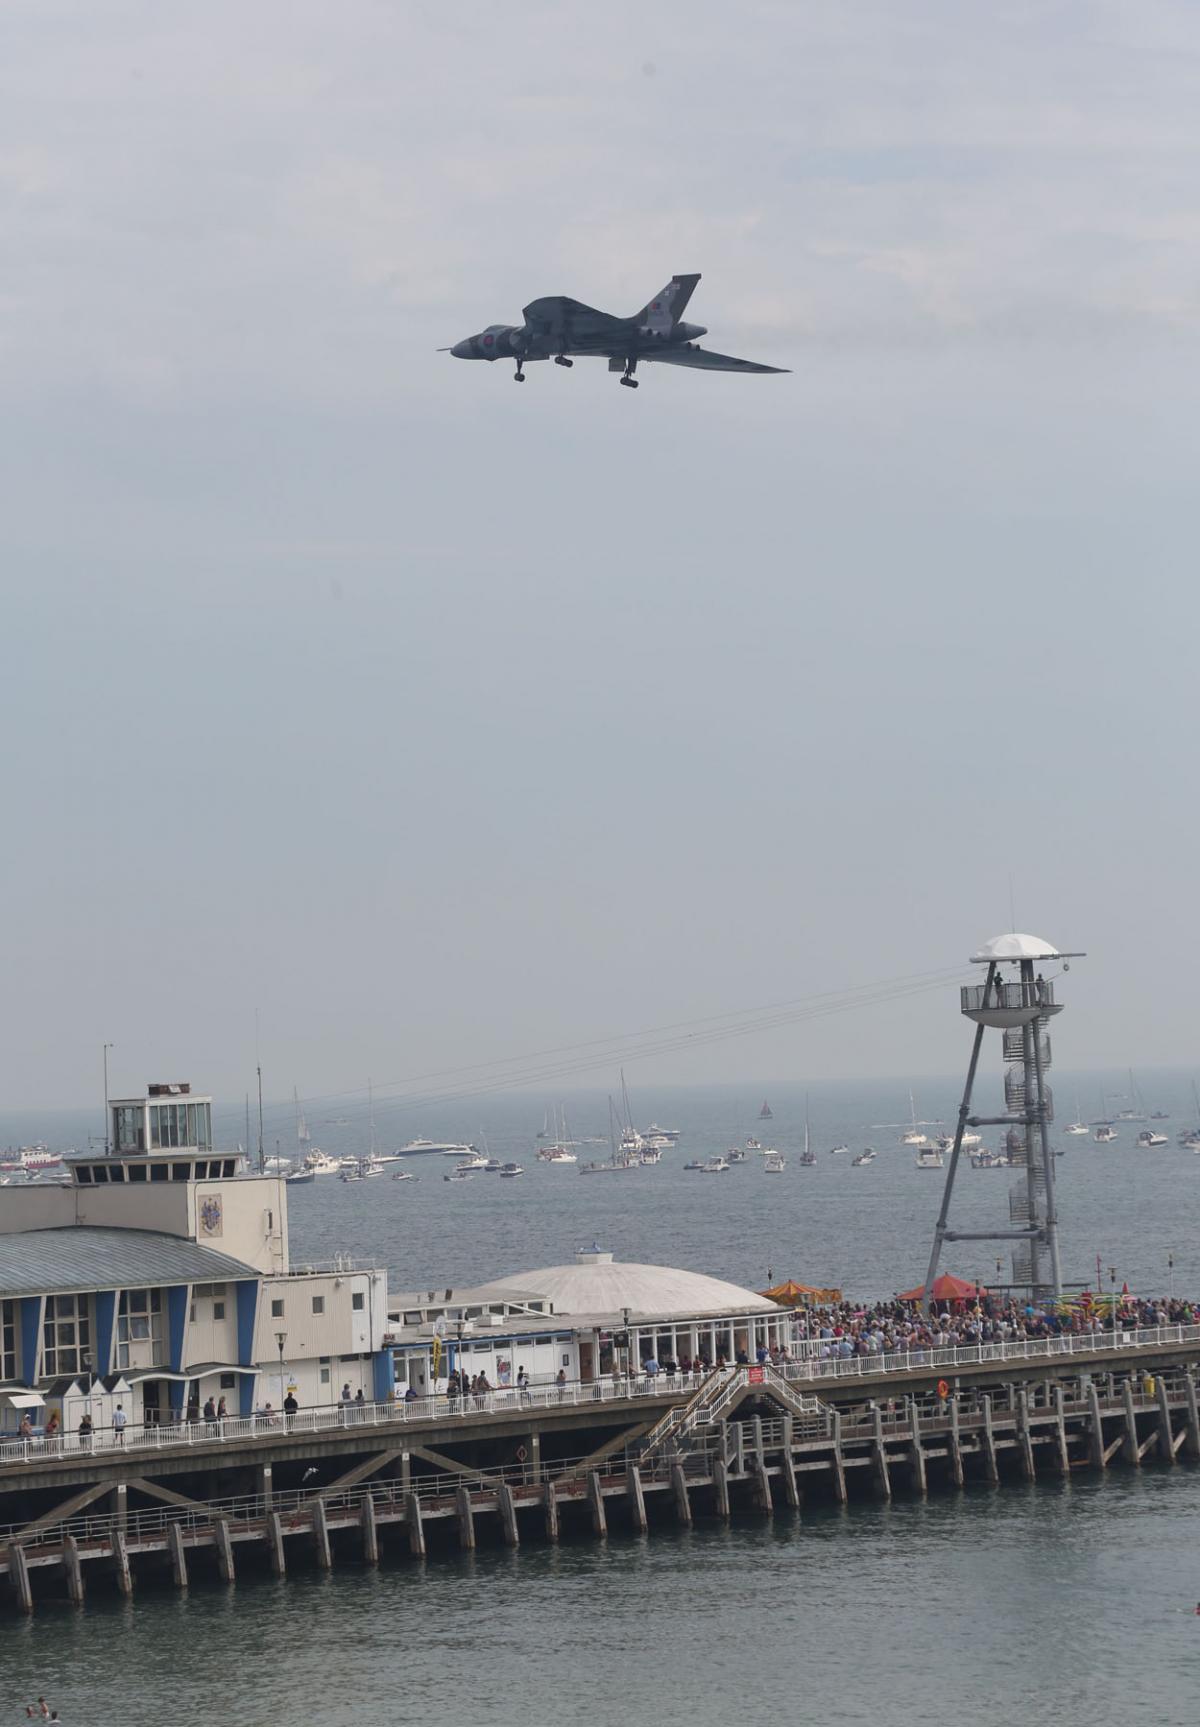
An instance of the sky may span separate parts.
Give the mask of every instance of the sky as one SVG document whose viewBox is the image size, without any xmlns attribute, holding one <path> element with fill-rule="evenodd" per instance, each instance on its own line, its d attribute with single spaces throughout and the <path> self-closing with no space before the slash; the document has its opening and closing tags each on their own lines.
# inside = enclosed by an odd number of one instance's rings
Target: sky
<svg viewBox="0 0 1200 1727">
<path fill-rule="evenodd" d="M 1071 1066 L 1195 1064 L 1196 598 L 1193 515 L 1200 304 L 1200 17 L 1190 4 L 694 1 L 686 7 L 457 4 L 8 0 L 0 11 L 0 693 L 5 739 L 0 1094 L 9 1105 L 89 1103 L 108 1041 L 115 1090 L 172 1077 L 239 1098 L 260 1059 L 269 1096 L 344 1089 L 959 967 L 985 938 L 1014 925 L 1082 951 L 1056 1041 Z M 629 314 L 679 270 L 704 273 L 689 310 L 715 348 L 791 369 L 789 376 L 715 376 L 648 367 L 635 394 L 595 363 L 533 367 L 519 392 L 506 365 L 466 364 L 436 351 L 552 292 Z M 959 1065 L 965 1034 L 951 986 L 640 1060 L 639 1075 L 667 1082 L 946 1072 Z"/>
</svg>

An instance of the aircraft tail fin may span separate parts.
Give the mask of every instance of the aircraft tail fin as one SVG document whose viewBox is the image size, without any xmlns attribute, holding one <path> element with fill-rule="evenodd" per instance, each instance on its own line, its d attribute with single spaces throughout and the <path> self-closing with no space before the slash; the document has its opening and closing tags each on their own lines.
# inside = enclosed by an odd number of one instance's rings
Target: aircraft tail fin
<svg viewBox="0 0 1200 1727">
<path fill-rule="evenodd" d="M 637 323 L 655 334 L 668 336 L 678 323 L 700 279 L 700 273 L 676 275 L 637 315 Z"/>
</svg>

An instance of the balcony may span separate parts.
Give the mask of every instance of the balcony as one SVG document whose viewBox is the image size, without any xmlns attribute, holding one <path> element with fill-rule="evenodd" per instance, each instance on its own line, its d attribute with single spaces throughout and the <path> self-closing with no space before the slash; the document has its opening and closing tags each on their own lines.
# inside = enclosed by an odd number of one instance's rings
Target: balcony
<svg viewBox="0 0 1200 1727">
<path fill-rule="evenodd" d="M 1045 982 L 1019 982 L 964 986 L 960 991 L 961 1012 L 976 1023 L 1006 1031 L 1060 1011 L 1060 1007 L 1054 1002 L 1053 984 Z"/>
</svg>

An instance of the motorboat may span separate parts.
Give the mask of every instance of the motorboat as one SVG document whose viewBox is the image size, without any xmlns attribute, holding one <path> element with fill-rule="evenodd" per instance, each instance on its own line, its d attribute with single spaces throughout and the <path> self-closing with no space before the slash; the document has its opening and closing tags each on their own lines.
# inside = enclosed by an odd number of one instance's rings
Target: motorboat
<svg viewBox="0 0 1200 1727">
<path fill-rule="evenodd" d="M 317 1148 L 305 1155 L 303 1162 L 303 1167 L 315 1176 L 334 1175 L 340 1174 L 342 1166 L 342 1160 L 329 1156 Z"/>
<path fill-rule="evenodd" d="M 647 1141 L 639 1155 L 639 1160 L 642 1165 L 651 1166 L 660 1164 L 662 1155 L 661 1148 L 652 1146 Z"/>
<path fill-rule="evenodd" d="M 731 1166 L 735 1164 L 744 1164 L 748 1161 L 746 1151 L 739 1147 L 730 1147 L 725 1154 L 727 1160 Z"/>
<path fill-rule="evenodd" d="M 1120 1137 L 1115 1127 L 1109 1124 L 1102 1124 L 1095 1129 L 1094 1139 L 1096 1143 L 1105 1144 L 1112 1143 Z"/>
<path fill-rule="evenodd" d="M 1182 1148 L 1191 1150 L 1195 1152 L 1200 1152 L 1200 1128 L 1184 1134 L 1179 1141 Z"/>
<path fill-rule="evenodd" d="M 769 1150 L 764 1158 L 763 1167 L 764 1173 L 781 1173 L 785 1170 L 786 1162 L 782 1154 L 776 1150 Z"/>
<path fill-rule="evenodd" d="M 0 1162 L 0 1168 L 28 1173 L 59 1167 L 62 1163 L 62 1158 L 58 1153 L 52 1152 L 46 1144 L 40 1142 L 31 1146 L 22 1146 L 14 1153 L 8 1153 Z"/>
<path fill-rule="evenodd" d="M 730 1165 L 723 1156 L 715 1155 L 704 1160 L 699 1166 L 701 1173 L 721 1173 L 728 1172 Z M 767 1152 L 768 1159 L 773 1155 L 779 1155 Z"/>
<path fill-rule="evenodd" d="M 683 1167 L 685 1171 L 700 1171 L 704 1169 L 706 1163 L 701 1159 L 692 1159 L 685 1163 Z"/>
<path fill-rule="evenodd" d="M 543 1160 L 551 1164 L 560 1165 L 573 1165 L 577 1163 L 577 1156 L 564 1146 L 555 1146 Z"/>
<path fill-rule="evenodd" d="M 1156 1121 L 1166 1120 L 1170 1119 L 1170 1113 L 1159 1110 L 1150 1112 L 1149 1119 Z"/>
<path fill-rule="evenodd" d="M 944 1157 L 941 1150 L 935 1146 L 930 1148 L 919 1151 L 915 1159 L 915 1166 L 920 1169 L 944 1169 Z"/>
<path fill-rule="evenodd" d="M 397 1155 L 401 1157 L 438 1154 L 458 1157 L 473 1153 L 476 1148 L 467 1144 L 450 1142 L 434 1142 L 426 1139 L 418 1138 L 399 1148 Z"/>
<path fill-rule="evenodd" d="M 752 1135 L 746 1138 L 745 1145 L 746 1149 L 752 1151 L 760 1151 L 762 1148 L 760 1141 Z"/>
<path fill-rule="evenodd" d="M 399 1170 L 392 1173 L 390 1178 L 394 1181 L 411 1181 L 419 1179 L 411 1171 L 405 1170 Z"/>
<path fill-rule="evenodd" d="M 1009 1159 L 1004 1155 L 985 1148 L 972 1154 L 970 1159 L 972 1168 L 977 1169 L 987 1169 L 1009 1167 Z"/>
<path fill-rule="evenodd" d="M 650 1139 L 660 1139 L 670 1144 L 676 1143 L 681 1138 L 681 1131 L 677 1129 L 664 1128 L 655 1123 L 651 1123 L 646 1132 L 646 1137 Z"/>
<path fill-rule="evenodd" d="M 507 1162 L 501 1168 L 499 1172 L 501 1178 L 513 1178 L 522 1176 L 524 1172 L 522 1167 L 519 1163 L 513 1162 Z"/>
<path fill-rule="evenodd" d="M 830 1155 L 840 1155 L 849 1153 L 850 1148 L 847 1144 L 841 1143 L 830 1149 Z"/>
<path fill-rule="evenodd" d="M 301 1185 L 315 1183 L 316 1175 L 312 1169 L 300 1169 L 287 1174 L 285 1178 L 285 1185 Z"/>
<path fill-rule="evenodd" d="M 1148 1129 L 1140 1132 L 1137 1136 L 1135 1143 L 1138 1148 L 1147 1149 L 1160 1147 L 1169 1143 L 1168 1135 Z"/>
<path fill-rule="evenodd" d="M 876 1151 L 872 1148 L 868 1147 L 860 1154 L 854 1157 L 852 1161 L 852 1167 L 858 1167 L 867 1165 L 873 1162 L 876 1157 Z"/>
<path fill-rule="evenodd" d="M 491 1160 L 479 1152 L 472 1150 L 457 1159 L 456 1167 L 470 1171 L 484 1170 L 488 1169 Z"/>
<path fill-rule="evenodd" d="M 449 1182 L 459 1182 L 472 1180 L 476 1170 L 457 1164 L 454 1168 L 444 1173 L 443 1180 Z"/>
<path fill-rule="evenodd" d="M 360 1172 L 356 1166 L 349 1168 L 344 1168 L 340 1171 L 339 1180 L 344 1183 L 361 1181 L 362 1177 Z"/>
<path fill-rule="evenodd" d="M 491 1157 L 486 1160 L 485 1167 L 485 1172 L 490 1173 L 499 1173 L 503 1166 L 501 1160 Z"/>
</svg>

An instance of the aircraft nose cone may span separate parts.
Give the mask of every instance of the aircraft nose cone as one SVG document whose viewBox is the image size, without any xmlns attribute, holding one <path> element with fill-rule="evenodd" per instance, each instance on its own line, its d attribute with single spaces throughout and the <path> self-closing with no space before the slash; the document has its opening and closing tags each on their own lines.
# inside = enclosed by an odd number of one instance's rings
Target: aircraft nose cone
<svg viewBox="0 0 1200 1727">
<path fill-rule="evenodd" d="M 467 338 L 452 346 L 450 351 L 453 357 L 464 358 L 468 358 L 472 357 L 472 338 Z"/>
</svg>

